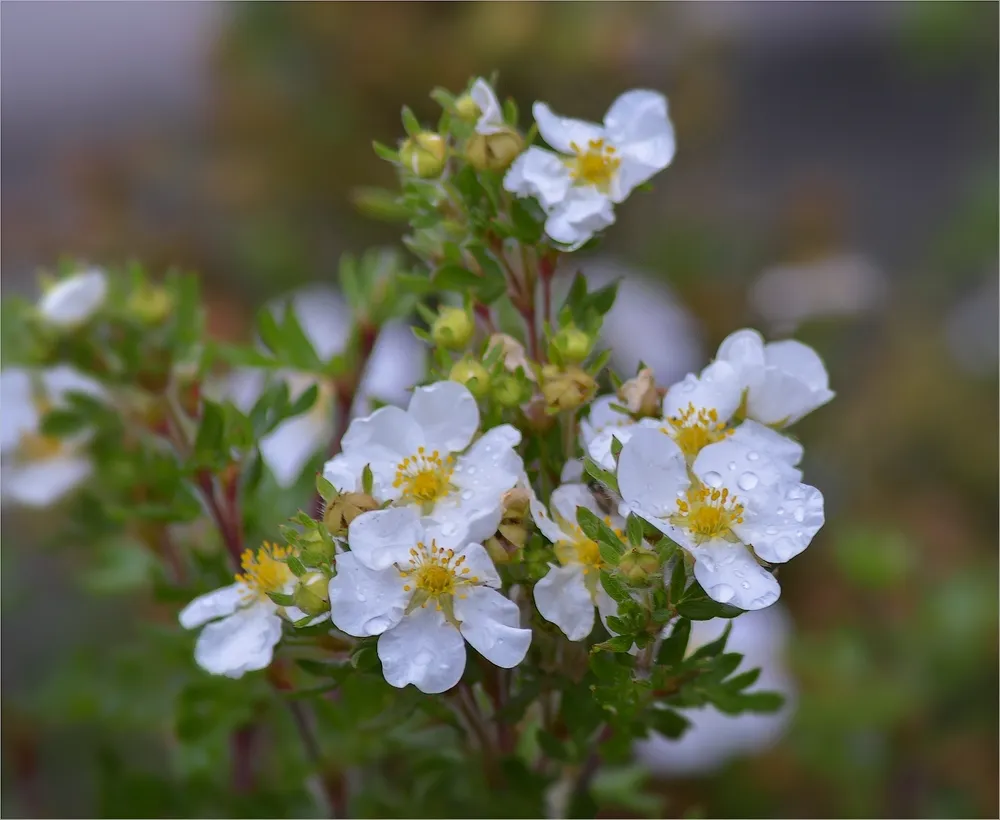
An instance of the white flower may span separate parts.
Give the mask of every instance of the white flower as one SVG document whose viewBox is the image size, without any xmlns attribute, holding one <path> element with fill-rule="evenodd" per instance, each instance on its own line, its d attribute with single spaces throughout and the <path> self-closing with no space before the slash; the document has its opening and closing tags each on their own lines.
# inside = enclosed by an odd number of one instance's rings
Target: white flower
<svg viewBox="0 0 1000 820">
<path fill-rule="evenodd" d="M 769 563 L 783 563 L 804 550 L 823 523 L 823 498 L 819 489 L 788 479 L 787 466 L 768 453 L 731 437 L 702 448 L 691 467 L 679 445 L 659 431 L 641 428 L 635 432 L 619 454 L 617 480 L 624 504 L 673 539 L 695 559 L 695 576 L 712 599 L 748 610 L 763 608 L 776 601 L 781 591 L 775 578 L 760 566 L 755 556 Z"/>
<path fill-rule="evenodd" d="M 63 405 L 68 394 L 76 391 L 100 398 L 104 393 L 97 383 L 68 367 L 61 366 L 36 374 L 18 368 L 0 371 L 0 452 L 2 456 L 2 485 L 3 497 L 27 506 L 42 507 L 50 505 L 79 484 L 92 472 L 92 462 L 82 450 L 89 436 L 86 432 L 64 439 L 41 435 L 40 428 L 42 418 L 50 408 Z"/>
<path fill-rule="evenodd" d="M 706 774 L 717 769 L 733 757 L 760 752 L 774 744 L 787 728 L 793 713 L 796 685 L 785 667 L 784 654 L 790 628 L 788 615 L 779 604 L 764 610 L 745 613 L 731 620 L 719 619 L 692 622 L 687 654 L 718 638 L 729 623 L 733 627 L 725 650 L 744 654 L 744 659 L 734 674 L 760 668 L 760 677 L 746 692 L 775 691 L 785 694 L 786 702 L 778 712 L 727 715 L 710 706 L 682 710 L 691 725 L 679 739 L 669 739 L 655 733 L 636 744 L 636 755 L 653 773 L 675 776 Z"/>
<path fill-rule="evenodd" d="M 823 362 L 812 348 L 793 340 L 766 343 L 756 330 L 745 329 L 733 333 L 723 341 L 717 354 L 717 361 L 726 361 L 734 368 L 741 388 L 746 391 L 745 408 L 747 417 L 766 425 L 787 426 L 831 400 L 835 395 L 829 388 L 829 379 Z"/>
<path fill-rule="evenodd" d="M 292 594 L 296 585 L 296 579 L 284 560 L 291 554 L 288 549 L 265 543 L 256 554 L 248 549 L 242 556 L 242 574 L 236 576 L 236 583 L 198 597 L 188 604 L 179 615 L 179 621 L 186 630 L 204 626 L 197 640 L 194 654 L 197 664 L 211 674 L 238 678 L 247 672 L 263 669 L 271 663 L 274 648 L 282 636 L 282 609 L 267 596 L 269 592 Z M 289 620 L 296 621 L 306 616 L 294 606 L 283 609 Z"/>
<path fill-rule="evenodd" d="M 515 486 L 524 468 L 514 448 L 520 441 L 520 433 L 509 425 L 495 426 L 469 446 L 479 426 L 479 409 L 467 387 L 447 380 L 416 389 L 406 411 L 396 407 L 383 407 L 368 417 L 354 420 L 341 441 L 341 453 L 326 464 L 323 475 L 340 491 L 352 492 L 360 489 L 362 472 L 367 465 L 373 474 L 373 495 L 376 501 L 415 506 L 426 519 L 427 526 L 446 539 L 481 541 L 493 535 L 501 520 L 503 494 Z"/>
<path fill-rule="evenodd" d="M 482 544 L 434 540 L 424 528 L 416 509 L 404 507 L 366 513 L 353 520 L 347 533 L 351 551 L 337 557 L 337 575 L 329 582 L 332 622 L 347 634 L 359 637 L 379 635 L 377 649 L 386 681 L 399 689 L 411 683 L 429 695 L 448 690 L 460 681 L 466 662 L 465 640 L 496 666 L 512 668 L 523 660 L 531 640 L 531 630 L 520 628 L 519 607 L 497 591 L 502 582 Z"/>
<path fill-rule="evenodd" d="M 667 101 L 660 93 L 644 90 L 633 90 L 619 96 L 608 111 L 602 125 L 556 116 L 545 103 L 536 102 L 532 110 L 540 134 L 555 152 L 532 146 L 513 163 L 504 180 L 504 188 L 521 197 L 536 196 L 548 216 L 544 230 L 552 240 L 572 250 L 585 243 L 596 233 L 614 222 L 613 204 L 622 203 L 630 192 L 669 164 L 675 152 L 673 129 L 667 114 Z"/>
<path fill-rule="evenodd" d="M 67 329 L 75 328 L 88 320 L 103 304 L 106 298 L 108 287 L 106 274 L 102 270 L 94 268 L 77 273 L 59 281 L 46 291 L 39 302 L 38 309 L 41 316 L 48 323 L 58 328 Z"/>
<path fill-rule="evenodd" d="M 617 612 L 617 604 L 605 591 L 599 580 L 600 570 L 604 565 L 597 543 L 586 536 L 576 522 L 577 508 L 584 507 L 600 517 L 604 516 L 586 485 L 574 483 L 562 485 L 554 490 L 550 499 L 551 516 L 533 493 L 531 497 L 531 512 L 537 527 L 553 545 L 558 564 L 551 563 L 549 572 L 534 585 L 534 597 L 537 608 L 545 619 L 555 624 L 573 641 L 585 640 L 593 628 L 595 606 L 604 620 Z"/>
<path fill-rule="evenodd" d="M 600 465 L 606 469 L 614 470 L 615 462 L 611 452 L 611 439 L 616 438 L 623 443 L 631 436 L 631 430 L 623 432 L 626 428 L 633 428 L 637 424 L 630 416 L 615 409 L 611 405 L 616 404 L 620 406 L 621 402 L 616 394 L 606 394 L 596 398 L 591 404 L 589 415 L 580 421 L 580 438 L 585 451 Z"/>
<path fill-rule="evenodd" d="M 292 401 L 315 383 L 319 392 L 316 402 L 305 413 L 282 422 L 259 442 L 262 457 L 281 486 L 289 486 L 297 480 L 309 459 L 328 445 L 335 425 L 335 395 L 332 383 L 313 374 L 282 372 L 275 374 L 288 383 Z M 424 350 L 406 326 L 391 322 L 381 329 L 355 401 L 354 411 L 367 411 L 372 398 L 401 402 L 409 387 L 422 377 L 424 366 Z M 284 301 L 290 302 L 303 329 L 321 359 L 329 359 L 344 349 L 350 329 L 351 317 L 349 309 L 334 289 L 323 286 L 310 286 L 297 291 Z M 240 409 L 248 412 L 264 390 L 268 377 L 267 371 L 245 368 L 233 372 L 220 392 L 229 396 Z"/>
<path fill-rule="evenodd" d="M 470 96 L 480 112 L 475 128 L 477 133 L 485 135 L 497 134 L 508 130 L 500 104 L 492 87 L 483 78 L 477 78 L 470 91 Z"/>
</svg>

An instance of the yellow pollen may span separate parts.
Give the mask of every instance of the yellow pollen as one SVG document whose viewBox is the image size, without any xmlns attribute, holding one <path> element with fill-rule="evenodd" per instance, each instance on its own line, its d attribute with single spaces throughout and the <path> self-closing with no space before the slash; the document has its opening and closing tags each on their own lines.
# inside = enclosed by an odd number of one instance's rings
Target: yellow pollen
<svg viewBox="0 0 1000 820">
<path fill-rule="evenodd" d="M 586 575 L 592 570 L 598 570 L 604 565 L 597 542 L 588 538 L 578 526 L 574 524 L 572 533 L 567 533 L 567 540 L 557 542 L 553 547 L 556 556 L 562 565 L 577 564 L 582 564 Z"/>
<path fill-rule="evenodd" d="M 606 144 L 603 139 L 589 141 L 585 148 L 579 147 L 575 142 L 570 144 L 575 154 L 575 158 L 566 160 L 572 178 L 579 184 L 589 184 L 594 185 L 603 190 L 607 188 L 621 163 L 621 159 L 615 156 L 616 151 L 614 147 Z"/>
<path fill-rule="evenodd" d="M 424 447 L 420 447 L 415 455 L 403 459 L 397 466 L 393 487 L 402 491 L 403 500 L 423 504 L 432 504 L 448 494 L 452 487 L 450 482 L 454 469 L 454 459 L 451 455 L 443 459 L 437 450 L 427 455 Z"/>
<path fill-rule="evenodd" d="M 719 422 L 717 409 L 696 408 L 690 403 L 677 416 L 669 417 L 665 426 L 661 427 L 661 431 L 670 435 L 684 453 L 690 463 L 704 447 L 722 440 L 732 433 L 725 422 Z"/>
<path fill-rule="evenodd" d="M 27 461 L 40 461 L 56 457 L 64 453 L 66 449 L 64 441 L 56 437 L 46 436 L 36 433 L 26 433 L 21 436 L 17 446 L 19 455 Z"/>
<path fill-rule="evenodd" d="M 454 550 L 436 546 L 436 542 L 432 541 L 430 547 L 420 542 L 415 548 L 410 550 L 411 559 L 408 567 L 399 569 L 400 574 L 409 581 L 404 587 L 404 591 L 409 591 L 413 588 L 435 598 L 454 594 L 459 586 L 478 583 L 478 576 L 467 577 L 471 568 L 462 565 L 466 562 L 465 556 L 455 557 Z"/>
<path fill-rule="evenodd" d="M 236 581 L 245 584 L 250 590 L 253 597 L 264 597 L 270 592 L 282 592 L 289 581 L 294 580 L 294 575 L 287 565 L 286 559 L 295 553 L 290 547 L 281 547 L 264 541 L 257 553 L 247 549 L 241 556 L 242 573 L 235 576 Z"/>
<path fill-rule="evenodd" d="M 731 530 L 732 525 L 742 523 L 744 508 L 742 504 L 737 503 L 737 497 L 730 494 L 728 489 L 713 489 L 708 487 L 692 485 L 687 491 L 686 498 L 677 501 L 677 512 L 670 517 L 672 523 L 689 531 L 697 544 L 719 538 L 730 541 L 739 540 Z"/>
</svg>

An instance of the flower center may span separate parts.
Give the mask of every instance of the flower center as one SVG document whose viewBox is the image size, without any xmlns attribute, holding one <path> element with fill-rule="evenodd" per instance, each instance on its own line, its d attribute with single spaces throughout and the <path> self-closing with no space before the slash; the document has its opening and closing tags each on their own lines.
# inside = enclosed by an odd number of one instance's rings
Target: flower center
<svg viewBox="0 0 1000 820">
<path fill-rule="evenodd" d="M 607 145 L 603 139 L 589 140 L 585 148 L 579 147 L 575 142 L 570 145 L 576 157 L 567 161 L 571 176 L 577 184 L 590 184 L 605 189 L 610 183 L 621 162 L 620 158 L 615 156 L 616 150 L 613 146 Z"/>
<path fill-rule="evenodd" d="M 450 482 L 454 469 L 454 459 L 451 455 L 442 460 L 438 450 L 426 455 L 425 447 L 419 447 L 416 455 L 405 458 L 397 466 L 393 487 L 400 490 L 404 499 L 422 504 L 432 504 L 448 494 L 453 489 Z"/>
<path fill-rule="evenodd" d="M 256 553 L 248 549 L 241 556 L 242 573 L 235 576 L 235 580 L 246 585 L 251 590 L 251 597 L 264 598 L 270 592 L 281 592 L 294 577 L 285 560 L 295 553 L 291 548 L 277 546 L 265 541 Z"/>
<path fill-rule="evenodd" d="M 571 531 L 567 531 L 568 538 L 555 544 L 553 548 L 557 558 L 562 565 L 581 564 L 585 575 L 592 570 L 599 571 L 605 564 L 600 552 L 598 543 L 586 536 L 578 525 L 573 525 Z M 621 530 L 612 527 L 613 531 L 620 539 L 623 535 Z M 606 525 L 610 526 L 610 517 L 604 519 Z"/>
<path fill-rule="evenodd" d="M 478 576 L 471 575 L 470 567 L 464 566 L 466 559 L 464 555 L 456 559 L 454 550 L 436 546 L 436 542 L 432 541 L 430 547 L 421 542 L 410 550 L 410 565 L 406 568 L 398 568 L 400 573 L 407 581 L 403 588 L 407 592 L 415 592 L 410 606 L 425 606 L 431 598 L 438 599 L 453 595 L 460 586 L 479 583 Z"/>
<path fill-rule="evenodd" d="M 25 461 L 40 461 L 54 458 L 64 453 L 66 449 L 64 441 L 56 437 L 46 436 L 36 433 L 26 433 L 21 436 L 18 446 L 18 451 Z"/>
<path fill-rule="evenodd" d="M 687 529 L 692 535 L 696 544 L 719 538 L 731 541 L 739 540 L 731 530 L 732 525 L 743 522 L 744 505 L 737 503 L 736 495 L 730 495 L 728 489 L 712 489 L 704 486 L 692 487 L 687 490 L 686 499 L 677 500 L 677 512 L 670 517 L 671 522 L 677 526 Z"/>
<path fill-rule="evenodd" d="M 661 432 L 669 434 L 684 453 L 688 461 L 692 461 L 704 447 L 722 440 L 731 434 L 732 430 L 727 428 L 726 422 L 719 422 L 717 409 L 696 408 L 690 403 L 678 415 L 667 418 L 666 425 L 660 428 Z"/>
</svg>

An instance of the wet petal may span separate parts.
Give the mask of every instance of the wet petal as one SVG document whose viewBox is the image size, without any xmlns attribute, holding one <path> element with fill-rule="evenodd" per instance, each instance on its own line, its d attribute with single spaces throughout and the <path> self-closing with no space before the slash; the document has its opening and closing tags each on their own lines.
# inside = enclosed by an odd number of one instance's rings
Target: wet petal
<svg viewBox="0 0 1000 820">
<path fill-rule="evenodd" d="M 455 614 L 461 623 L 461 634 L 482 655 L 496 665 L 505 668 L 512 668 L 523 660 L 531 641 L 531 630 L 519 628 L 520 616 L 518 606 L 495 590 L 485 587 L 471 587 L 464 593 L 466 597 L 456 597 L 455 602 Z"/>
<path fill-rule="evenodd" d="M 577 564 L 565 566 L 552 565 L 548 573 L 534 585 L 534 598 L 536 606 L 543 617 L 560 628 L 572 642 L 585 639 L 593 629 L 595 604 L 584 582 L 583 566 Z"/>
<path fill-rule="evenodd" d="M 92 473 L 92 464 L 89 459 L 81 457 L 57 457 L 44 460 L 12 465 L 4 470 L 2 486 L 2 491 L 5 497 L 26 506 L 43 507 L 53 504 L 85 480 Z"/>
<path fill-rule="evenodd" d="M 580 120 L 558 116 L 552 112 L 547 103 L 537 102 L 533 105 L 532 112 L 540 135 L 552 148 L 561 153 L 570 155 L 575 154 L 577 149 L 586 150 L 589 141 L 605 138 L 604 130 L 600 125 Z"/>
<path fill-rule="evenodd" d="M 395 507 L 362 514 L 353 520 L 348 529 L 348 541 L 351 551 L 364 566 L 377 571 L 386 569 L 397 563 L 409 562 L 411 549 L 424 539 L 424 532 L 418 512 L 411 507 Z"/>
<path fill-rule="evenodd" d="M 557 155 L 532 145 L 513 162 L 504 179 L 504 189 L 520 197 L 536 197 L 544 209 L 549 210 L 564 200 L 572 185 L 572 179 L 568 169 L 564 163 Z"/>
<path fill-rule="evenodd" d="M 446 621 L 442 612 L 430 604 L 418 608 L 395 627 L 383 633 L 378 640 L 377 651 L 383 667 L 383 675 L 389 684 L 398 688 L 411 684 L 421 691 L 430 694 L 444 692 L 456 685 L 462 677 L 466 660 L 465 642 L 459 631 Z"/>
<path fill-rule="evenodd" d="M 668 116 L 667 98 L 657 92 L 646 90 L 632 90 L 619 96 L 612 105 L 605 116 L 605 128 L 608 138 L 618 149 L 621 162 L 616 179 L 615 202 L 621 202 L 635 188 L 669 165 L 674 156 L 676 148 L 673 128 Z"/>
<path fill-rule="evenodd" d="M 274 647 L 282 636 L 282 620 L 275 612 L 275 607 L 268 602 L 254 605 L 240 610 L 229 616 L 206 625 L 199 635 L 195 649 L 195 659 L 197 664 L 210 673 L 239 679 L 245 672 L 263 669 L 272 661 Z"/>
<path fill-rule="evenodd" d="M 451 381 L 441 381 L 415 391 L 406 413 L 421 426 L 423 433 L 423 444 L 428 451 L 439 450 L 442 454 L 465 450 L 479 426 L 479 410 L 475 399 L 464 385 Z"/>
<path fill-rule="evenodd" d="M 656 430 L 640 428 L 624 446 L 620 454 L 617 477 L 621 495 L 630 508 L 643 513 L 644 517 L 663 518 L 675 512 L 678 497 L 690 484 L 683 452 L 668 436 Z"/>
<path fill-rule="evenodd" d="M 748 610 L 762 609 L 774 603 L 780 595 L 780 587 L 776 579 L 756 562 L 744 546 L 720 541 L 706 544 L 691 550 L 695 563 L 694 575 L 705 591 L 713 600 Z"/>
<path fill-rule="evenodd" d="M 210 592 L 193 599 L 179 614 L 178 618 L 182 627 L 186 629 L 196 628 L 212 620 L 233 614 L 239 607 L 241 603 L 248 595 L 248 588 L 243 583 L 236 583 Z"/>
<path fill-rule="evenodd" d="M 351 551 L 338 556 L 336 564 L 337 574 L 330 580 L 329 591 L 332 619 L 334 624 L 342 631 L 357 637 L 378 635 L 398 624 L 402 618 L 412 592 L 403 589 L 407 584 L 405 577 L 394 567 L 379 571 L 374 571 L 364 566 Z"/>
<path fill-rule="evenodd" d="M 596 233 L 613 224 L 615 219 L 611 200 L 597 189 L 591 186 L 571 188 L 563 200 L 551 209 L 545 225 L 546 234 L 557 243 L 566 246 L 566 250 L 574 250 L 584 244 Z"/>
</svg>

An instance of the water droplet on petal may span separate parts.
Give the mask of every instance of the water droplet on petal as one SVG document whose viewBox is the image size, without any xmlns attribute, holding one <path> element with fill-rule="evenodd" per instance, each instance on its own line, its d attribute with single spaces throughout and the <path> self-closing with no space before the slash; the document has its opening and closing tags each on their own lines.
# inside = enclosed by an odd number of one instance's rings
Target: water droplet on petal
<svg viewBox="0 0 1000 820">
<path fill-rule="evenodd" d="M 778 528 L 771 526 L 765 529 L 765 533 L 770 536 L 776 535 L 778 532 Z"/>
<path fill-rule="evenodd" d="M 356 591 L 356 597 L 358 601 L 363 603 L 367 601 L 367 595 L 360 589 Z"/>
<path fill-rule="evenodd" d="M 785 514 L 785 509 L 782 507 L 778 507 L 776 510 L 776 514 L 780 516 L 784 516 Z"/>
<path fill-rule="evenodd" d="M 367 621 L 364 625 L 364 630 L 370 634 L 377 634 L 386 630 L 391 624 L 391 620 L 385 616 L 377 616 Z"/>
<path fill-rule="evenodd" d="M 758 484 L 758 478 L 756 474 L 752 472 L 744 472 L 739 478 L 737 482 L 739 489 L 746 491 L 752 491 Z"/>
<path fill-rule="evenodd" d="M 471 490 L 466 490 L 461 493 L 462 500 L 468 500 L 472 499 L 474 494 Z"/>
<path fill-rule="evenodd" d="M 737 467 L 737 466 L 736 462 L 731 462 L 728 464 L 728 468 L 730 471 L 734 471 Z"/>
<path fill-rule="evenodd" d="M 751 451 L 747 453 L 746 457 L 748 461 L 755 461 L 759 459 L 759 454 L 755 451 Z"/>
<path fill-rule="evenodd" d="M 476 473 L 476 469 L 474 466 L 470 466 L 466 469 L 469 475 L 473 475 Z"/>
<path fill-rule="evenodd" d="M 798 500 L 802 499 L 804 495 L 802 490 L 800 486 L 794 485 L 787 491 L 786 496 L 786 500 Z"/>
<path fill-rule="evenodd" d="M 433 657 L 431 653 L 425 650 L 422 650 L 414 656 L 413 661 L 414 665 L 423 667 L 428 665 L 433 659 Z"/>
<path fill-rule="evenodd" d="M 798 507 L 793 511 L 793 516 L 796 521 L 800 523 L 804 522 L 805 515 L 805 511 L 803 507 Z"/>
<path fill-rule="evenodd" d="M 704 474 L 703 479 L 704 483 L 710 487 L 717 488 L 721 486 L 722 482 L 722 478 L 720 474 L 713 471 L 709 471 Z"/>
<path fill-rule="evenodd" d="M 734 589 L 730 586 L 726 584 L 720 584 L 711 588 L 711 597 L 715 600 L 721 603 L 728 603 L 736 594 Z"/>
</svg>

